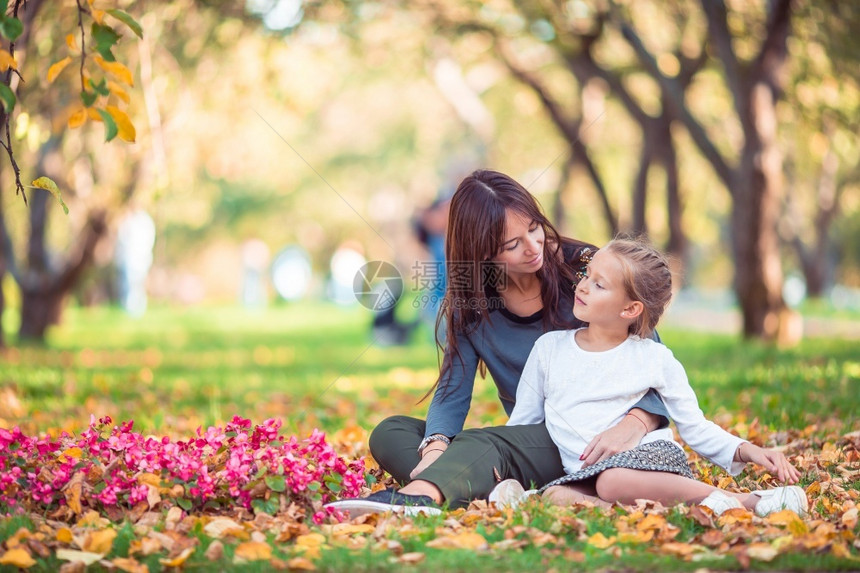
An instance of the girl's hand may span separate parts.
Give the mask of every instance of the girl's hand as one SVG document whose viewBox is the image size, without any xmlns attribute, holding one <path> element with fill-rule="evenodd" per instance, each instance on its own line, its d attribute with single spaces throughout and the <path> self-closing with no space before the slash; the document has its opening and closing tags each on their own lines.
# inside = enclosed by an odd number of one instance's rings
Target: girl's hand
<svg viewBox="0 0 860 573">
<path fill-rule="evenodd" d="M 769 449 L 765 449 L 750 443 L 746 442 L 738 447 L 735 458 L 742 462 L 751 462 L 762 466 L 772 474 L 776 475 L 780 481 L 791 484 L 795 484 L 799 481 L 801 474 L 787 459 L 783 453 Z"/>
<path fill-rule="evenodd" d="M 615 426 L 606 430 L 594 437 L 586 447 L 580 459 L 584 460 L 583 468 L 590 466 L 617 453 L 635 448 L 640 442 L 646 432 L 646 428 L 642 422 L 631 416 L 627 416 Z"/>
<path fill-rule="evenodd" d="M 410 479 L 415 479 L 422 471 L 428 467 L 442 455 L 447 448 L 447 445 L 440 441 L 434 441 L 427 445 L 422 453 L 422 458 L 418 465 L 414 468 L 410 474 Z"/>
</svg>

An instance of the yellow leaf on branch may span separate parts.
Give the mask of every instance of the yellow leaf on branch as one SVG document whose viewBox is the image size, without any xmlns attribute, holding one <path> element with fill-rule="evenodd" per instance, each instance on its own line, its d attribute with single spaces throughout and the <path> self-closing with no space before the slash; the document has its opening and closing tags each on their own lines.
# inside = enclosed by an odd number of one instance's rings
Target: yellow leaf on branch
<svg viewBox="0 0 860 573">
<path fill-rule="evenodd" d="M 111 93 L 115 95 L 120 99 L 126 103 L 130 103 L 130 97 L 128 93 L 117 83 L 113 81 L 108 81 L 107 86 Z"/>
<path fill-rule="evenodd" d="M 104 19 L 106 12 L 103 10 L 91 9 L 91 14 L 94 20 L 100 25 L 104 25 Z"/>
<path fill-rule="evenodd" d="M 79 51 L 77 44 L 75 35 L 70 33 L 66 37 L 66 43 L 69 49 L 76 52 Z"/>
<path fill-rule="evenodd" d="M 135 142 L 136 134 L 136 129 L 126 113 L 115 106 L 107 105 L 106 110 L 113 118 L 117 125 L 119 137 L 125 141 L 133 143 Z"/>
<path fill-rule="evenodd" d="M 133 76 L 130 70 L 125 65 L 120 62 L 109 62 L 97 54 L 93 59 L 104 71 L 112 75 L 120 81 L 130 86 L 134 86 Z"/>
<path fill-rule="evenodd" d="M 10 68 L 18 70 L 17 69 L 18 64 L 12 54 L 3 49 L 0 49 L 0 71 L 6 71 Z"/>
<path fill-rule="evenodd" d="M 72 61 L 71 57 L 67 56 L 61 60 L 57 61 L 49 67 L 47 74 L 47 82 L 52 83 L 59 75 Z"/>
</svg>

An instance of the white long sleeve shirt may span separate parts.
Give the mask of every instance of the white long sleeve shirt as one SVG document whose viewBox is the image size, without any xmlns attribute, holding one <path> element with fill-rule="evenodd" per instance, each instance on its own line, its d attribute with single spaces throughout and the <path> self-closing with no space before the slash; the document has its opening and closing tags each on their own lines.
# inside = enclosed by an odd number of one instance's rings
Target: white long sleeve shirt
<svg viewBox="0 0 860 573">
<path fill-rule="evenodd" d="M 517 391 L 515 406 L 507 425 L 519 425 L 546 422 L 547 429 L 559 449 L 565 470 L 569 473 L 579 470 L 583 463 L 579 458 L 587 445 L 596 435 L 617 424 L 651 387 L 658 392 L 684 441 L 695 451 L 735 476 L 746 464 L 733 461 L 735 451 L 744 440 L 727 432 L 704 417 L 683 368 L 668 348 L 652 340 L 631 336 L 617 347 L 601 352 L 585 351 L 576 344 L 575 331 L 554 331 L 541 336 L 536 342 L 526 363 Z M 670 427 L 647 433 L 640 443 L 665 440 L 675 443 Z"/>
</svg>

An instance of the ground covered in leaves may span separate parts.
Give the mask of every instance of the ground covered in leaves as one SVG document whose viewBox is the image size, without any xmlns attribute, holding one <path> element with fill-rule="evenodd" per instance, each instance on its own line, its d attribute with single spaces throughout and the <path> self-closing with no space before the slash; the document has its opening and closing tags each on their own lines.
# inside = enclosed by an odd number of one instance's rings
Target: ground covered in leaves
<svg viewBox="0 0 860 573">
<path fill-rule="evenodd" d="M 647 502 L 605 510 L 584 506 L 555 509 L 534 498 L 516 510 L 500 509 L 482 502 L 435 517 L 364 516 L 354 520 L 322 511 L 323 501 L 392 485 L 367 455 L 367 432 L 386 415 L 402 413 L 422 416 L 427 402 L 415 405 L 434 379 L 436 356 L 423 340 L 404 348 L 369 349 L 363 317 L 321 308 L 273 310 L 265 317 L 239 317 L 232 311 L 182 316 L 171 310 L 130 327 L 113 314 L 73 314 L 69 324 L 55 332 L 47 348 L 12 349 L 0 359 L 0 416 L 2 517 L 0 521 L 0 571 L 154 571 L 178 568 L 185 570 L 451 570 L 498 571 L 594 569 L 623 570 L 860 570 L 858 499 L 860 495 L 860 357 L 851 341 L 809 341 L 793 351 L 779 351 L 722 337 L 667 331 L 660 333 L 686 367 L 704 411 L 720 425 L 756 443 L 781 448 L 802 471 L 811 513 L 802 519 L 787 511 L 762 519 L 744 510 L 731 510 L 717 519 L 702 507 L 663 507 Z M 690 453 L 691 468 L 700 479 L 738 492 L 780 485 L 754 465 L 735 479 Z M 491 383 L 479 383 L 467 426 L 505 423 Z"/>
</svg>

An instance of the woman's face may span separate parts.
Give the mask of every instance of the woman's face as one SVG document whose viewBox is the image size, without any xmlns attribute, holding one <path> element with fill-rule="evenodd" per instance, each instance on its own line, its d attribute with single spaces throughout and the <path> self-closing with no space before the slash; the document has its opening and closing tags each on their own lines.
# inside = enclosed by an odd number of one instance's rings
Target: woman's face
<svg viewBox="0 0 860 573">
<path fill-rule="evenodd" d="M 506 214 L 506 227 L 501 250 L 491 260 L 504 266 L 505 272 L 509 275 L 534 273 L 542 268 L 544 261 L 544 247 L 545 235 L 543 227 L 538 221 L 528 218 L 517 212 L 507 209 Z"/>
</svg>

